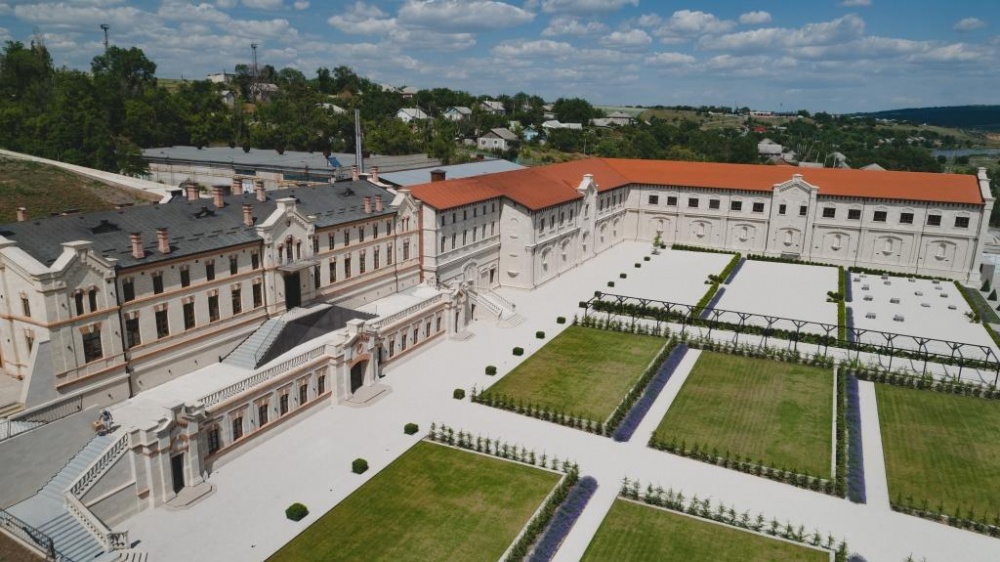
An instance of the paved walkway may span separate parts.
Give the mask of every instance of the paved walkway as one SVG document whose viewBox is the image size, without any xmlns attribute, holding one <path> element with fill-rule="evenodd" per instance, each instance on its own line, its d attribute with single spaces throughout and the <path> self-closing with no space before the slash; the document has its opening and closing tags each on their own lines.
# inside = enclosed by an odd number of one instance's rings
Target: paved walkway
<svg viewBox="0 0 1000 562">
<path fill-rule="evenodd" d="M 394 390 L 370 407 L 357 409 L 331 405 L 274 427 L 272 436 L 249 443 L 250 447 L 216 467 L 208 479 L 218 491 L 185 511 L 149 510 L 120 526 L 157 560 L 263 560 L 413 445 L 418 438 L 402 434 L 403 424 L 416 421 L 425 431 L 432 421 L 517 444 L 579 463 L 582 473 L 597 478 L 600 487 L 557 558 L 577 561 L 609 507 L 623 477 L 725 502 L 741 512 L 747 510 L 847 540 L 852 549 L 872 561 L 901 561 L 911 554 L 933 560 L 994 561 L 1000 559 L 1000 540 L 888 511 L 876 505 L 856 505 L 851 502 L 646 448 L 647 437 L 681 385 L 696 353 L 685 359 L 630 442 L 624 443 L 450 397 L 453 388 L 487 387 L 565 328 L 555 322 L 558 314 L 572 319 L 579 301 L 589 297 L 608 280 L 609 272 L 624 271 L 648 251 L 648 244 L 626 243 L 532 292 L 501 289 L 502 295 L 515 303 L 526 321 L 515 328 L 502 328 L 490 322 L 475 322 L 470 328 L 471 338 L 465 341 L 445 340 L 391 366 L 383 382 Z M 296 500 L 307 504 L 311 514 L 301 523 L 289 522 L 283 509 Z M 362 477 L 350 473 L 350 461 L 357 457 L 366 457 L 372 469 Z M 497 365 L 497 378 L 483 374 L 487 364 Z M 642 271 L 665 277 L 667 273 L 645 264 Z M 525 357 L 513 357 L 513 346 L 525 347 Z M 535 330 L 545 330 L 547 339 L 536 340 Z"/>
<path fill-rule="evenodd" d="M 862 450 L 864 461 L 864 470 L 866 501 L 869 507 L 886 510 L 890 510 L 890 496 L 888 488 L 887 478 L 875 390 L 875 383 L 867 381 L 859 381 L 858 385 L 861 420 Z"/>
</svg>

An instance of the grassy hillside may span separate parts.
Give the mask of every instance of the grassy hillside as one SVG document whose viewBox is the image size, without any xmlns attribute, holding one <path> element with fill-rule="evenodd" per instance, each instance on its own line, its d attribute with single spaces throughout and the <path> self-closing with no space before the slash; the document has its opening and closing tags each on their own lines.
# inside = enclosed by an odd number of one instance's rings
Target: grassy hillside
<svg viewBox="0 0 1000 562">
<path fill-rule="evenodd" d="M 882 119 L 890 119 L 908 121 L 912 123 L 934 125 L 945 127 L 986 131 L 1000 131 L 1000 105 L 967 105 L 963 106 L 914 108 L 890 110 L 864 114 L 864 115 Z"/>
<path fill-rule="evenodd" d="M 112 186 L 43 164 L 0 157 L 0 223 L 16 221 L 16 208 L 27 207 L 29 218 L 38 218 L 69 211 L 92 211 L 113 209 L 117 205 L 151 203 L 151 196 L 141 192 Z"/>
</svg>

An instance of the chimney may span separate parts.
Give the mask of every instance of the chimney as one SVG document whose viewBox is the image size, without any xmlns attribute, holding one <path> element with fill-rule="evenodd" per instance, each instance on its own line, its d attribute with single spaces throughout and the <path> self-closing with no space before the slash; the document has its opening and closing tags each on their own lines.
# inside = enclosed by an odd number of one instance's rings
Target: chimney
<svg viewBox="0 0 1000 562">
<path fill-rule="evenodd" d="M 383 210 L 383 203 L 382 196 L 380 195 L 376 195 L 375 198 L 375 211 L 378 212 L 382 212 Z"/>
<path fill-rule="evenodd" d="M 371 203 L 371 197 L 369 196 L 365 196 L 363 202 L 364 200 L 364 211 L 366 214 L 370 214 L 372 210 Z"/>
<path fill-rule="evenodd" d="M 352 181 L 358 181 L 359 179 L 359 174 L 358 167 L 359 166 L 356 165 L 352 166 Z"/>
<path fill-rule="evenodd" d="M 145 257 L 145 254 L 142 245 L 142 239 L 141 232 L 134 232 L 129 235 L 129 238 L 132 250 L 131 251 L 133 257 L 137 259 L 141 259 Z"/>
<path fill-rule="evenodd" d="M 212 189 L 213 199 L 213 203 L 216 208 L 223 208 L 225 204 L 223 192 L 224 192 L 224 186 L 213 186 Z"/>
<path fill-rule="evenodd" d="M 188 201 L 197 201 L 200 197 L 200 190 L 198 184 L 193 182 L 189 182 L 185 184 L 186 193 L 186 197 Z"/>
<path fill-rule="evenodd" d="M 265 188 L 263 180 L 255 180 L 255 187 L 256 199 L 261 202 L 266 201 L 267 197 Z"/>
<path fill-rule="evenodd" d="M 24 207 L 18 207 L 16 211 L 16 218 L 17 222 L 24 222 L 28 220 L 27 213 L 27 209 Z"/>
<path fill-rule="evenodd" d="M 167 227 L 160 227 L 156 229 L 157 234 L 158 246 L 158 251 L 162 254 L 169 254 L 171 250 L 169 242 L 168 231 Z"/>
<path fill-rule="evenodd" d="M 243 215 L 243 221 L 246 226 L 253 226 L 254 223 L 252 213 L 253 212 L 252 205 L 245 202 L 242 207 Z"/>
<path fill-rule="evenodd" d="M 242 193 L 242 179 L 237 177 L 232 178 L 231 190 L 231 194 L 237 194 Z"/>
<path fill-rule="evenodd" d="M 446 178 L 446 171 L 441 169 L 435 169 L 430 172 L 431 182 L 435 182 L 444 181 Z"/>
<path fill-rule="evenodd" d="M 374 183 L 378 183 L 379 181 L 379 170 L 378 166 L 372 166 L 371 168 L 370 177 L 370 181 Z"/>
</svg>

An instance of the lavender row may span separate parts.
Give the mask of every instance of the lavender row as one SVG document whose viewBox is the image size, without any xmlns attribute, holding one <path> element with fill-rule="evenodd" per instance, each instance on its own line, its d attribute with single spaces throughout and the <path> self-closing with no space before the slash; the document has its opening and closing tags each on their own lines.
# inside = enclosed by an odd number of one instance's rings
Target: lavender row
<svg viewBox="0 0 1000 562">
<path fill-rule="evenodd" d="M 706 306 L 702 310 L 700 316 L 701 319 L 707 319 L 711 311 L 718 303 L 725 291 L 725 287 L 720 286 Z"/>
<path fill-rule="evenodd" d="M 529 558 L 530 562 L 548 562 L 554 557 L 557 551 L 586 507 L 597 488 L 597 482 L 592 476 L 585 476 L 575 484 L 557 511 Z"/>
<path fill-rule="evenodd" d="M 647 386 L 642 396 L 629 411 L 624 420 L 612 436 L 614 440 L 620 442 L 628 441 L 632 436 L 657 398 L 688 350 L 688 344 L 680 343 L 673 350 L 662 364 L 656 374 Z"/>
<path fill-rule="evenodd" d="M 851 373 L 847 378 L 847 406 L 846 419 L 848 431 L 848 460 L 847 483 L 848 498 L 854 503 L 866 503 L 866 488 L 865 484 L 861 426 L 861 420 L 858 379 Z"/>
</svg>

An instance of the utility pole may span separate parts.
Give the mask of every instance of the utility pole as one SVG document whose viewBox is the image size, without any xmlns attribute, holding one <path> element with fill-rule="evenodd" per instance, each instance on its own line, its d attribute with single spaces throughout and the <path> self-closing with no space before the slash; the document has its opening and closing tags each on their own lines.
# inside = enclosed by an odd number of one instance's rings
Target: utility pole
<svg viewBox="0 0 1000 562">
<path fill-rule="evenodd" d="M 354 109 L 355 129 L 355 153 L 356 165 L 359 173 L 364 173 L 364 166 L 362 144 L 363 140 L 362 135 L 360 116 L 360 109 Z"/>
<path fill-rule="evenodd" d="M 250 93 L 252 101 L 256 101 L 258 72 L 257 59 L 257 52 L 258 43 L 251 43 L 252 53 L 251 82 Z"/>
<path fill-rule="evenodd" d="M 109 45 L 109 28 L 110 28 L 109 24 L 100 24 L 100 28 L 103 30 L 104 36 L 104 40 L 103 44 L 106 52 Z"/>
</svg>

